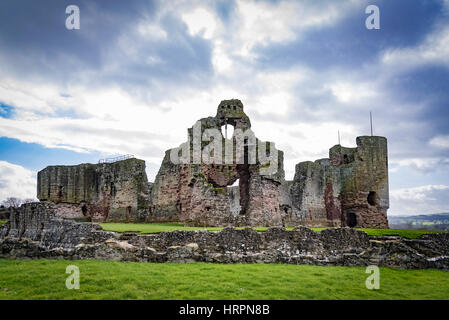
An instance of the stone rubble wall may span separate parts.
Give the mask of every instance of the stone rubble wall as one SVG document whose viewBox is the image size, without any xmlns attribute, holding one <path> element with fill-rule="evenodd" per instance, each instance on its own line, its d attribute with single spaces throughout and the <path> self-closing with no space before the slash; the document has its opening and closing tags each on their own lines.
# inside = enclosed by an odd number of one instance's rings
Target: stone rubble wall
<svg viewBox="0 0 449 320">
<path fill-rule="evenodd" d="M 103 231 L 100 226 L 94 223 L 78 223 L 57 217 L 55 209 L 51 205 L 39 203 L 25 204 L 12 214 L 10 222 L 0 228 L 0 258 L 11 258 L 97 259 L 106 260 L 150 262 L 202 262 L 225 263 L 275 263 L 352 266 L 364 266 L 371 265 L 418 269 L 431 268 L 449 270 L 449 233 L 427 234 L 416 240 L 405 239 L 397 236 L 379 237 L 371 237 L 364 232 L 349 228 L 333 228 L 317 233 L 305 227 L 295 227 L 291 232 L 279 227 L 270 228 L 265 232 L 258 232 L 250 228 L 239 230 L 232 228 L 226 228 L 219 232 L 199 231 L 183 231 L 163 232 L 159 234 L 139 235 L 135 233 L 119 233 Z"/>
</svg>

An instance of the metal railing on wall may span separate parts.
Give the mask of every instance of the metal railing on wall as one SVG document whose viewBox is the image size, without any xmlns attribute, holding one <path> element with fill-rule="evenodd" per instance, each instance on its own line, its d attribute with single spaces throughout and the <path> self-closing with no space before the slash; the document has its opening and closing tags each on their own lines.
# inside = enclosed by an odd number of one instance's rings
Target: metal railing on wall
<svg viewBox="0 0 449 320">
<path fill-rule="evenodd" d="M 134 158 L 134 155 L 129 154 L 118 156 L 116 157 L 100 159 L 98 162 L 99 164 L 104 163 L 110 163 L 124 160 L 132 158 Z"/>
</svg>

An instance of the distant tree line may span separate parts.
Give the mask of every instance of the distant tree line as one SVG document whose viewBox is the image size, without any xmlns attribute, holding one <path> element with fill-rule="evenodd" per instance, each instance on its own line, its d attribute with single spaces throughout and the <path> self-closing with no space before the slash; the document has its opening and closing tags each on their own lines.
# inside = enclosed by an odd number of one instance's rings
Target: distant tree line
<svg viewBox="0 0 449 320">
<path fill-rule="evenodd" d="M 390 228 L 395 229 L 406 229 L 429 230 L 436 230 L 449 231 L 449 213 L 441 213 L 437 214 L 433 214 L 410 216 L 388 216 Z"/>
<path fill-rule="evenodd" d="M 2 201 L 0 206 L 4 208 L 16 208 L 21 206 L 22 204 L 27 203 L 35 202 L 36 200 L 30 198 L 24 199 L 19 198 L 15 197 L 8 197 L 8 198 Z"/>
</svg>

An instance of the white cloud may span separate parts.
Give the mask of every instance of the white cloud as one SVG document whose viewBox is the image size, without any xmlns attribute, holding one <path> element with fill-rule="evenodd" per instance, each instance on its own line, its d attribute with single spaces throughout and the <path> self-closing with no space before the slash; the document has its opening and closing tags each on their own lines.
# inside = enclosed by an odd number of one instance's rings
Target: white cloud
<svg viewBox="0 0 449 320">
<path fill-rule="evenodd" d="M 149 22 L 140 22 L 137 27 L 137 31 L 139 35 L 145 38 L 148 38 L 156 40 L 166 40 L 167 38 L 167 32 L 160 26 L 156 24 Z"/>
<path fill-rule="evenodd" d="M 219 73 L 224 73 L 230 71 L 233 65 L 233 61 L 230 57 L 226 49 L 226 46 L 224 45 L 224 41 L 220 40 L 215 40 L 214 42 L 214 46 L 212 54 L 212 62 L 214 66 L 214 69 Z"/>
<path fill-rule="evenodd" d="M 56 109 L 61 110 L 66 110 L 74 105 L 69 104 L 74 100 L 69 100 L 61 95 L 59 91 L 53 86 L 46 84 L 38 83 L 24 82 L 9 78 L 3 78 L 0 82 L 0 96 L 3 103 L 12 105 L 26 111 L 31 111 L 50 114 L 54 113 Z"/>
<path fill-rule="evenodd" d="M 259 45 L 265 46 L 271 44 L 291 42 L 301 37 L 303 33 L 312 28 L 318 28 L 334 24 L 352 9 L 361 4 L 355 0 L 337 4 L 332 1 L 308 2 L 310 1 L 281 1 L 277 3 L 249 0 L 237 0 L 233 11 L 227 24 L 224 24 L 214 10 L 204 3 L 193 7 L 183 2 L 171 8 L 175 12 L 177 12 L 188 28 L 189 35 L 199 36 L 211 41 L 213 47 L 212 52 L 212 62 L 215 70 L 219 73 L 225 73 L 231 71 L 233 75 L 235 70 L 241 67 L 240 59 L 249 60 L 257 56 L 253 49 Z"/>
<path fill-rule="evenodd" d="M 36 199 L 36 172 L 24 168 L 24 167 L 17 165 L 4 161 L 0 161 L 0 202 L 4 200 L 9 197 L 15 197 L 24 199 L 31 198 Z"/>
<path fill-rule="evenodd" d="M 449 149 L 449 135 L 440 135 L 433 138 L 429 141 L 429 144 L 438 148 L 445 149 Z"/>
<path fill-rule="evenodd" d="M 449 186 L 443 185 L 426 185 L 418 187 L 398 189 L 390 191 L 390 202 L 391 204 L 389 214 L 396 215 L 404 215 L 427 214 L 440 213 L 449 212 Z"/>
<path fill-rule="evenodd" d="M 339 82 L 331 84 L 330 88 L 332 92 L 337 98 L 340 102 L 354 104 L 362 101 L 366 101 L 366 99 L 372 99 L 378 95 L 375 90 L 372 83 L 364 83 L 356 82 L 358 83 L 353 83 L 346 81 L 342 82 Z"/>
<path fill-rule="evenodd" d="M 279 43 L 292 41 L 298 38 L 305 29 L 313 27 L 319 27 L 334 23 L 355 3 L 349 2 L 336 4 L 331 2 L 320 3 L 316 2 L 282 1 L 278 3 L 272 3 L 257 1 L 238 0 L 236 3 L 236 15 L 232 22 L 235 38 L 233 45 L 236 53 L 242 56 L 250 56 L 254 46 L 259 45 L 266 45 L 270 43 Z"/>
<path fill-rule="evenodd" d="M 210 10 L 209 10 L 204 7 L 198 7 L 190 11 L 182 14 L 181 16 L 184 22 L 187 24 L 189 32 L 192 36 L 200 35 L 206 39 L 211 39 L 216 33 L 218 21 L 218 17 Z"/>
<path fill-rule="evenodd" d="M 276 72 L 255 72 L 251 78 L 254 84 L 253 90 L 255 91 L 248 101 L 248 110 L 254 110 L 261 114 L 287 115 L 295 103 L 294 91 L 294 87 L 299 85 L 303 82 L 307 80 L 308 71 L 300 68 L 296 68 L 288 71 Z"/>
<path fill-rule="evenodd" d="M 395 70 L 405 70 L 429 64 L 439 64 L 449 67 L 449 26 L 445 25 L 428 35 L 426 39 L 420 44 L 413 47 L 389 49 L 382 55 L 382 61 L 386 66 Z"/>
<path fill-rule="evenodd" d="M 432 157 L 424 158 L 414 158 L 410 157 L 410 158 L 392 161 L 392 163 L 405 167 L 409 167 L 416 170 L 426 173 L 431 171 L 441 166 L 445 166 L 449 165 L 449 161 L 448 159 Z"/>
</svg>

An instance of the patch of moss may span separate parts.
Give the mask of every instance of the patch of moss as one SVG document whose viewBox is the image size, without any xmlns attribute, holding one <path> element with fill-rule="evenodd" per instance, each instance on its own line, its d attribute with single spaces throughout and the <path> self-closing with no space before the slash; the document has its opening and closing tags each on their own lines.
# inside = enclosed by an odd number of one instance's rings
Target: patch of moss
<svg viewBox="0 0 449 320">
<path fill-rule="evenodd" d="M 220 187 L 215 187 L 217 188 L 213 188 L 212 191 L 216 193 L 225 194 L 227 192 L 226 188 Z"/>
<path fill-rule="evenodd" d="M 265 163 L 267 164 L 262 164 L 261 163 L 260 168 L 269 168 L 270 166 L 270 162 Z"/>
<path fill-rule="evenodd" d="M 205 175 L 204 174 L 200 172 L 198 175 L 198 177 L 200 177 L 202 179 L 206 179 Z"/>
</svg>

